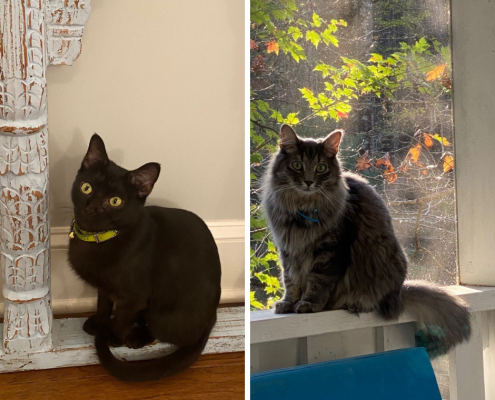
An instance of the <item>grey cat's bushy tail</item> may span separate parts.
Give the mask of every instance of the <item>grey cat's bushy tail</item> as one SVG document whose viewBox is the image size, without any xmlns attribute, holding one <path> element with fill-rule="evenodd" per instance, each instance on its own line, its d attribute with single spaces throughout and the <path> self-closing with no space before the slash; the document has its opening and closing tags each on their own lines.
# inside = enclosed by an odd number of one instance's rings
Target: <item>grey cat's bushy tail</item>
<svg viewBox="0 0 495 400">
<path fill-rule="evenodd" d="M 471 329 L 470 316 L 467 305 L 459 298 L 450 295 L 442 289 L 428 283 L 419 281 L 406 281 L 403 286 L 402 291 L 402 299 L 405 311 L 412 315 L 416 320 L 419 328 L 416 334 L 416 345 L 419 347 L 425 347 L 430 358 L 434 358 L 441 355 L 445 354 L 455 346 L 470 339 L 471 333 Z"/>
</svg>

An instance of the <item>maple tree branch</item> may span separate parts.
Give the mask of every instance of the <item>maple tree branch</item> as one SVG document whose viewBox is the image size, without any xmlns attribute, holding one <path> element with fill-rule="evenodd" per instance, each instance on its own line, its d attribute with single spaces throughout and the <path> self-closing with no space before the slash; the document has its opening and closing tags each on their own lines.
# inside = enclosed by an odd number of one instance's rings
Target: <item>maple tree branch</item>
<svg viewBox="0 0 495 400">
<path fill-rule="evenodd" d="M 393 201 L 389 202 L 389 205 L 418 205 L 422 206 L 422 205 L 438 198 L 440 198 L 448 195 L 454 193 L 454 188 L 452 188 L 445 191 L 438 193 L 430 195 L 425 196 L 417 199 L 411 200 L 397 201 Z"/>
<path fill-rule="evenodd" d="M 419 235 L 420 221 L 422 213 L 423 208 L 423 204 L 422 202 L 418 208 L 418 209 L 415 226 L 415 234 L 414 232 L 416 245 L 417 250 L 418 250 L 423 247 L 420 245 Z"/>
<path fill-rule="evenodd" d="M 275 132 L 278 136 L 279 132 L 278 131 L 272 128 L 261 124 L 255 120 L 251 119 L 250 121 L 254 124 L 263 129 L 272 131 Z"/>
<path fill-rule="evenodd" d="M 443 267 L 443 266 L 436 258 L 433 254 L 433 252 L 428 249 L 423 247 L 421 244 L 419 236 L 420 221 L 425 203 L 419 203 L 418 211 L 417 213 L 414 233 L 415 239 L 416 251 L 422 251 L 428 253 L 428 254 L 437 266 L 437 267 L 445 272 L 450 273 L 450 272 Z M 441 193 L 444 194 L 445 192 Z M 432 197 L 434 196 L 429 196 Z"/>
<path fill-rule="evenodd" d="M 273 140 L 275 138 L 269 138 L 267 139 L 250 152 L 250 154 L 252 154 L 256 152 L 265 146 Z"/>
<path fill-rule="evenodd" d="M 274 139 L 273 137 L 266 139 L 265 141 L 252 150 L 251 150 L 250 154 L 252 154 L 260 150 Z M 270 130 L 278 134 L 279 136 L 279 132 L 274 129 L 263 125 L 254 120 L 251 119 L 251 122 L 259 127 L 263 129 Z"/>
<path fill-rule="evenodd" d="M 275 84 L 271 84 L 273 85 L 270 85 L 264 88 L 258 89 L 253 89 L 252 87 L 252 91 L 258 93 L 262 91 L 264 91 L 270 89 L 275 86 Z"/>
</svg>

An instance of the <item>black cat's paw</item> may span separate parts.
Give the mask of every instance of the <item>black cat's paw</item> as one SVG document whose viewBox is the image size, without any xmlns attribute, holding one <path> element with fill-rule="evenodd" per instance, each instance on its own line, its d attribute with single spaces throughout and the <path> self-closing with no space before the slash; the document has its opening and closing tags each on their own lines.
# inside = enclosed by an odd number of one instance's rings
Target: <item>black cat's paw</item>
<svg viewBox="0 0 495 400">
<path fill-rule="evenodd" d="M 298 313 L 314 313 L 322 311 L 323 307 L 323 306 L 306 301 L 299 301 L 295 306 L 295 312 Z"/>
<path fill-rule="evenodd" d="M 116 335 L 113 331 L 110 331 L 109 334 L 108 338 L 108 342 L 109 346 L 116 347 L 122 347 L 124 344 L 124 340 L 123 340 Z"/>
<path fill-rule="evenodd" d="M 83 329 L 84 331 L 89 334 L 89 335 L 96 336 L 99 331 L 102 327 L 102 325 L 99 321 L 96 315 L 94 315 L 90 317 L 84 322 Z"/>
<path fill-rule="evenodd" d="M 126 334 L 121 332 L 117 323 L 116 319 L 111 319 L 109 323 L 104 325 L 101 329 L 104 329 L 106 334 L 109 346 L 116 347 L 120 347 L 125 344 L 125 340 Z"/>
<path fill-rule="evenodd" d="M 275 303 L 274 312 L 277 314 L 283 314 L 294 313 L 294 305 L 291 303 L 286 301 L 280 300 L 282 301 L 278 301 Z"/>
<path fill-rule="evenodd" d="M 125 342 L 126 342 L 127 347 L 135 349 L 139 349 L 153 342 L 154 338 L 149 330 L 146 326 L 139 326 L 133 328 L 131 332 L 127 337 Z"/>
</svg>

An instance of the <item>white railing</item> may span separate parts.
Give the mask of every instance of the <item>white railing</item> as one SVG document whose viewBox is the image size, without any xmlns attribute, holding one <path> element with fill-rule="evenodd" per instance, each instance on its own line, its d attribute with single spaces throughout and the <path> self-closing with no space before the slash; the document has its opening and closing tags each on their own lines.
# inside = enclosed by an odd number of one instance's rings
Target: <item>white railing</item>
<svg viewBox="0 0 495 400">
<path fill-rule="evenodd" d="M 342 310 L 311 314 L 274 315 L 272 311 L 251 312 L 251 373 L 293 366 L 415 346 L 415 321 L 406 313 L 396 321 L 385 321 L 374 313 L 362 314 L 358 317 Z M 448 355 L 450 396 L 450 400 L 495 400 L 495 380 L 492 376 L 495 370 L 495 288 L 455 286 L 448 289 L 452 293 L 461 297 L 468 303 L 472 314 L 473 335 L 470 341 L 457 347 Z"/>
</svg>

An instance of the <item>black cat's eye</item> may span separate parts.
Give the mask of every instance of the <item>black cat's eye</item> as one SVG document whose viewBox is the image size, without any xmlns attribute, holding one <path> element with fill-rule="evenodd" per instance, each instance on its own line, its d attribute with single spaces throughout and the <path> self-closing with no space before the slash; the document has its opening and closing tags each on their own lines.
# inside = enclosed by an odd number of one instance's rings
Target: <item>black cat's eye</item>
<svg viewBox="0 0 495 400">
<path fill-rule="evenodd" d="M 303 166 L 301 162 L 299 161 L 293 161 L 291 164 L 292 168 L 297 171 L 301 171 L 303 168 Z"/>
<path fill-rule="evenodd" d="M 122 199 L 118 197 L 114 197 L 110 199 L 110 205 L 114 206 L 112 207 L 117 207 L 121 205 L 122 203 Z"/>
<path fill-rule="evenodd" d="M 92 186 L 88 183 L 87 182 L 83 182 L 80 187 L 81 192 L 87 195 L 91 194 L 92 192 Z"/>
<path fill-rule="evenodd" d="M 319 164 L 316 166 L 316 170 L 318 173 L 322 173 L 326 172 L 327 168 L 328 167 L 324 164 Z"/>
</svg>

